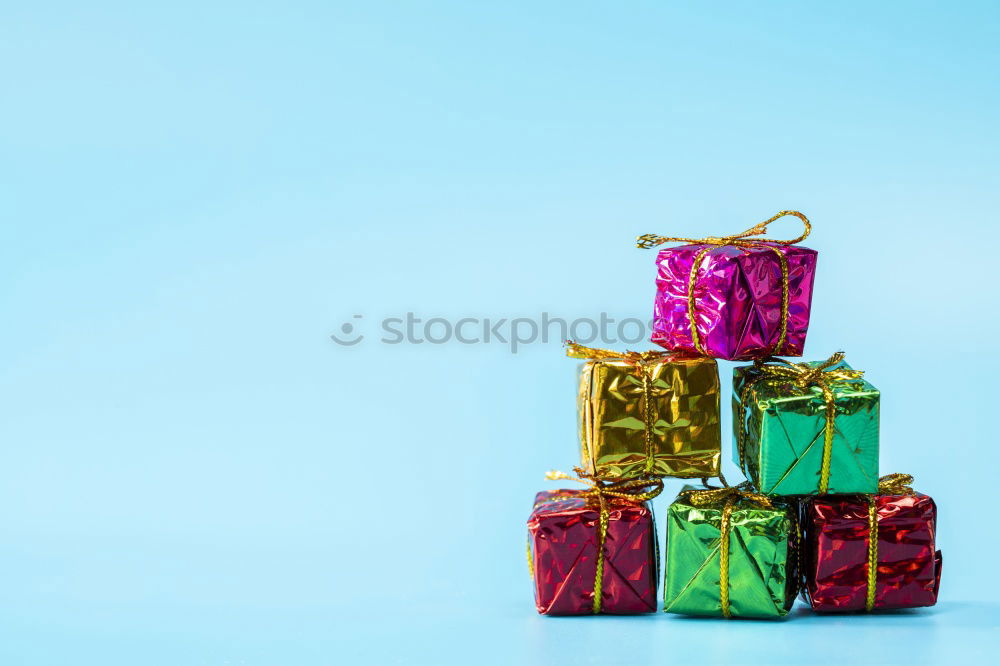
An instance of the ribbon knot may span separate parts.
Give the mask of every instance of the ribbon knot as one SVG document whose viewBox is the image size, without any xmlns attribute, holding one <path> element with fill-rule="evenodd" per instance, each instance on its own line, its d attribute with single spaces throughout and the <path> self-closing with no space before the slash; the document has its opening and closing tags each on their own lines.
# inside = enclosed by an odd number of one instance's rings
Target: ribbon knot
<svg viewBox="0 0 1000 666">
<path fill-rule="evenodd" d="M 590 360 L 602 360 L 621 361 L 636 366 L 649 361 L 660 360 L 670 356 L 670 352 L 659 350 L 651 350 L 639 352 L 628 350 L 622 352 L 606 349 L 590 347 L 577 343 L 571 339 L 564 342 L 567 357 Z"/>
<path fill-rule="evenodd" d="M 580 493 L 574 493 L 573 496 L 578 497 L 596 498 L 599 503 L 599 515 L 596 568 L 595 574 L 592 611 L 595 615 L 601 612 L 603 577 L 605 559 L 604 548 L 609 519 L 608 498 L 620 498 L 639 502 L 652 499 L 663 491 L 663 480 L 656 478 L 640 478 L 606 482 L 579 467 L 573 467 L 575 477 L 560 471 L 553 470 L 546 473 L 546 480 L 569 480 L 585 484 L 590 488 Z"/>
<path fill-rule="evenodd" d="M 548 471 L 545 475 L 547 480 L 568 480 L 587 485 L 589 489 L 573 495 L 601 499 L 612 497 L 632 500 L 638 502 L 652 499 L 661 493 L 663 489 L 663 483 L 661 479 L 644 477 L 612 481 L 603 481 L 595 475 L 579 467 L 573 467 L 574 476 L 557 470 Z"/>
<path fill-rule="evenodd" d="M 832 385 L 841 382 L 861 379 L 865 375 L 863 371 L 844 367 L 836 368 L 845 358 L 844 352 L 838 351 L 821 363 L 814 364 L 790 362 L 783 359 L 773 358 L 763 361 L 756 361 L 753 368 L 766 378 L 790 380 L 796 386 L 803 389 L 813 386 L 818 386 L 825 391 L 831 389 Z"/>
<path fill-rule="evenodd" d="M 880 477 L 878 484 L 878 494 L 885 495 L 910 495 L 915 494 L 911 485 L 915 478 L 910 474 L 893 473 Z"/>
<path fill-rule="evenodd" d="M 709 507 L 736 503 L 741 500 L 766 508 L 774 508 L 770 498 L 753 490 L 749 482 L 745 481 L 735 486 L 724 486 L 719 488 L 709 487 L 702 489 L 693 489 L 685 490 L 681 494 L 692 506 L 701 507 Z"/>
<path fill-rule="evenodd" d="M 784 210 L 740 233 L 721 237 L 710 236 L 705 238 L 667 237 L 654 234 L 645 234 L 637 237 L 637 248 L 648 249 L 667 242 L 679 242 L 691 244 L 704 244 L 716 246 L 733 245 L 743 247 L 748 247 L 770 243 L 785 245 L 793 245 L 807 238 L 811 231 L 811 223 L 805 215 L 798 211 Z M 799 218 L 805 227 L 801 236 L 788 240 L 770 239 L 765 237 L 768 225 L 784 216 L 793 216 Z"/>
</svg>

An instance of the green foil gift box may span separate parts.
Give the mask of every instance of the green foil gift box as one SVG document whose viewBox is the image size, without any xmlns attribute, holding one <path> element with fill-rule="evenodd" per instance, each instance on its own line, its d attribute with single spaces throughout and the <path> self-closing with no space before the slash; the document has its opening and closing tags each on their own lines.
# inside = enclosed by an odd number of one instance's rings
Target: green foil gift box
<svg viewBox="0 0 1000 666">
<path fill-rule="evenodd" d="M 567 341 L 567 356 L 587 361 L 580 366 L 578 402 L 582 467 L 601 480 L 655 477 L 705 478 L 718 476 L 721 456 L 720 385 L 715 359 L 665 351 L 621 352 L 587 347 Z"/>
<path fill-rule="evenodd" d="M 798 590 L 797 512 L 791 504 L 779 498 L 769 498 L 754 492 L 745 483 L 738 486 L 712 489 L 696 489 L 687 485 L 668 509 L 667 516 L 664 611 L 678 614 L 721 617 L 780 618 L 788 614 Z"/>
<path fill-rule="evenodd" d="M 839 352 L 823 362 L 795 363 L 774 359 L 734 369 L 733 393 L 735 460 L 756 489 L 767 495 L 802 495 L 876 492 L 878 479 L 879 419 L 879 391 L 862 378 L 863 373 L 853 369 L 843 361 L 843 353 Z"/>
</svg>

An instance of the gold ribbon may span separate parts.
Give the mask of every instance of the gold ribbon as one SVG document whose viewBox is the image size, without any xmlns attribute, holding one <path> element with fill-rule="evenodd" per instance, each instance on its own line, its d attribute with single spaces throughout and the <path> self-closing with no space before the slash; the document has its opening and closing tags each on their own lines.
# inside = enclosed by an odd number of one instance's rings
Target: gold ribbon
<svg viewBox="0 0 1000 666">
<path fill-rule="evenodd" d="M 789 362 L 782 359 L 772 358 L 767 363 L 760 361 L 755 362 L 754 369 L 760 374 L 747 384 L 741 396 L 741 404 L 745 406 L 749 391 L 757 382 L 771 380 L 788 381 L 798 388 L 804 390 L 813 385 L 821 390 L 825 405 L 824 443 L 819 486 L 819 494 L 825 494 L 828 490 L 833 439 L 835 431 L 836 405 L 832 387 L 839 382 L 857 380 L 864 376 L 862 371 L 845 368 L 832 368 L 844 359 L 844 352 L 837 352 L 825 361 L 816 365 Z M 744 454 L 743 427 L 741 423 L 737 443 L 738 453 L 742 466 Z"/>
<path fill-rule="evenodd" d="M 699 336 L 697 329 L 695 288 L 699 269 L 704 258 L 713 247 L 730 245 L 743 248 L 764 247 L 773 251 L 778 259 L 782 275 L 781 332 L 777 341 L 770 353 L 775 356 L 780 353 L 787 335 L 789 295 L 789 270 L 786 256 L 775 245 L 793 245 L 805 239 L 811 233 L 811 223 L 805 215 L 797 211 L 783 210 L 768 219 L 740 233 L 728 236 L 699 238 L 669 237 L 647 234 L 637 237 L 637 247 L 647 249 L 668 242 L 705 245 L 695 256 L 689 277 L 688 290 L 688 315 L 692 341 L 699 353 L 707 355 Z M 805 227 L 801 236 L 788 240 L 770 239 L 765 237 L 768 225 L 784 216 L 793 216 L 799 218 Z"/>
<path fill-rule="evenodd" d="M 878 483 L 878 494 L 883 495 L 914 495 L 912 485 L 914 477 L 908 474 L 894 473 L 881 476 Z"/>
<path fill-rule="evenodd" d="M 773 505 L 768 497 L 752 490 L 748 481 L 730 487 L 720 475 L 720 480 L 725 486 L 720 488 L 693 489 L 684 491 L 681 494 L 688 503 L 696 507 L 716 507 L 722 503 L 722 513 L 720 525 L 719 565 L 720 569 L 720 601 L 723 617 L 731 618 L 729 596 L 729 568 L 731 517 L 735 504 L 742 500 L 767 508 L 772 508 Z"/>
<path fill-rule="evenodd" d="M 871 494 L 868 498 L 868 519 L 869 535 L 867 575 L 866 611 L 870 612 L 874 609 L 876 592 L 878 556 L 878 532 L 876 496 Z M 913 476 L 908 474 L 892 473 L 879 478 L 877 495 L 911 495 L 915 493 L 912 488 Z"/>
<path fill-rule="evenodd" d="M 651 350 L 639 352 L 629 350 L 622 352 L 606 349 L 585 346 L 570 340 L 565 340 L 566 356 L 573 358 L 592 360 L 613 360 L 622 361 L 635 366 L 653 360 L 658 360 L 672 355 L 670 351 L 658 350 Z"/>
<path fill-rule="evenodd" d="M 604 548 L 609 519 L 609 510 L 607 504 L 608 498 L 620 498 L 638 502 L 649 500 L 659 495 L 663 488 L 662 480 L 654 478 L 642 478 L 608 482 L 601 481 L 593 475 L 578 467 L 574 467 L 575 477 L 560 471 L 548 471 L 545 476 L 549 480 L 568 480 L 589 485 L 588 490 L 565 495 L 569 498 L 580 497 L 597 500 L 599 504 L 599 515 L 596 570 L 594 585 L 592 613 L 597 614 L 601 612 L 601 604 L 604 563 L 605 559 Z"/>
<path fill-rule="evenodd" d="M 630 351 L 618 352 L 611 350 L 584 346 L 568 339 L 565 343 L 567 356 L 572 358 L 602 361 L 606 360 L 619 361 L 629 364 L 642 382 L 642 387 L 644 400 L 642 412 L 644 428 L 644 443 L 646 460 L 644 468 L 644 474 L 651 474 L 655 463 L 653 438 L 654 432 L 656 412 L 652 399 L 652 377 L 645 365 L 651 362 L 661 361 L 671 356 L 670 352 L 653 350 L 641 352 Z"/>
</svg>

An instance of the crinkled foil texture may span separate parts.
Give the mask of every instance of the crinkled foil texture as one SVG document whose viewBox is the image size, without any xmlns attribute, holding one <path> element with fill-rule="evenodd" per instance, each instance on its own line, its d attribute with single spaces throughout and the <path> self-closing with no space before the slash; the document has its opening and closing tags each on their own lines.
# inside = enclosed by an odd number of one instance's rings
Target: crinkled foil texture
<svg viewBox="0 0 1000 666">
<path fill-rule="evenodd" d="M 752 366 L 734 367 L 733 398 L 734 460 L 759 491 L 773 495 L 806 495 L 819 493 L 826 421 L 826 404 L 821 390 L 816 387 L 802 389 L 789 382 L 766 379 L 755 383 L 749 392 L 746 406 L 741 406 L 741 396 L 746 385 L 757 376 Z M 837 383 L 833 387 L 836 409 L 831 457 L 828 493 L 873 493 L 877 491 L 879 448 L 879 391 L 864 379 Z M 743 451 L 740 453 L 740 428 L 743 428 Z M 849 367 L 845 362 L 834 367 Z"/>
<path fill-rule="evenodd" d="M 815 611 L 865 611 L 868 578 L 869 519 L 867 496 L 817 496 L 802 503 L 804 596 Z M 932 498 L 922 494 L 908 495 L 877 495 L 875 499 L 877 508 L 878 560 L 876 579 L 875 609 L 897 609 L 935 605 L 937 600 L 942 561 L 941 552 L 935 550 L 936 508 Z"/>
<path fill-rule="evenodd" d="M 749 360 L 773 354 L 781 332 L 782 275 L 780 261 L 772 249 L 759 245 L 754 247 L 712 246 L 699 266 L 695 287 L 697 332 L 707 355 L 730 360 Z M 688 307 L 688 289 L 691 270 L 696 256 L 706 245 L 685 245 L 661 250 L 657 258 L 657 290 L 654 308 L 652 341 L 668 349 L 699 353 L 692 340 Z M 804 247 L 767 244 L 786 255 L 789 272 L 789 301 L 786 339 L 778 355 L 801 357 L 808 327 L 817 252 Z"/>
<path fill-rule="evenodd" d="M 597 500 L 579 497 L 579 491 L 559 490 L 538 493 L 528 522 L 529 544 L 534 573 L 536 606 L 539 613 L 555 615 L 592 614 L 599 538 L 599 505 Z M 608 498 L 609 520 L 605 539 L 601 602 L 603 614 L 635 614 L 655 611 L 658 576 L 658 557 L 654 518 L 649 503 Z"/>
<path fill-rule="evenodd" d="M 649 374 L 651 380 L 650 405 L 646 405 L 643 381 L 636 368 L 622 361 L 590 361 L 581 365 L 578 400 L 582 466 L 603 479 L 633 478 L 646 475 L 645 410 L 651 408 L 656 417 L 652 419 L 653 469 L 648 475 L 690 478 L 710 477 L 718 475 L 721 453 L 720 408 L 718 367 L 713 359 L 679 355 L 663 361 L 647 362 L 639 370 Z"/>
<path fill-rule="evenodd" d="M 774 508 L 764 508 L 739 500 L 731 514 L 729 575 L 730 611 L 732 617 L 761 618 L 779 618 L 788 614 L 798 590 L 795 510 L 778 499 Z M 722 506 L 707 508 L 690 506 L 680 497 L 668 509 L 667 520 L 664 610 L 672 613 L 706 616 L 722 616 L 720 589 L 720 546 Z"/>
</svg>

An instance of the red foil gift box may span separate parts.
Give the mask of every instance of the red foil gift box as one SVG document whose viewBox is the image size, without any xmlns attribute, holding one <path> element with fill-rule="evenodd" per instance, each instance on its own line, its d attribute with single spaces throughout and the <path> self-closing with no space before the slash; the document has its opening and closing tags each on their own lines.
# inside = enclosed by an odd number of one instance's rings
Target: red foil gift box
<svg viewBox="0 0 1000 666">
<path fill-rule="evenodd" d="M 729 360 L 750 360 L 771 355 L 801 356 L 808 328 L 817 252 L 794 244 L 808 236 L 810 225 L 805 216 L 796 211 L 783 211 L 770 219 L 741 234 L 719 238 L 690 239 L 649 235 L 638 238 L 639 247 L 648 248 L 667 242 L 684 242 L 688 244 L 661 250 L 657 257 L 656 295 L 651 341 L 667 349 Z M 805 225 L 805 233 L 792 241 L 771 241 L 763 236 L 767 224 L 785 215 L 798 216 Z"/>
<path fill-rule="evenodd" d="M 907 494 L 849 495 L 832 495 L 812 497 L 802 504 L 804 597 L 815 611 L 828 612 L 910 608 L 934 605 L 937 600 L 943 555 L 935 549 L 936 507 L 930 496 L 918 493 Z"/>
<path fill-rule="evenodd" d="M 584 496 L 583 490 L 556 490 L 538 493 L 528 522 L 529 560 L 535 587 L 536 608 L 540 614 L 577 615 L 597 613 L 630 614 L 653 612 L 657 607 L 658 551 L 654 517 L 649 503 L 613 497 L 606 498 L 607 525 L 602 545 L 600 537 L 601 505 L 596 498 Z M 595 605 L 595 585 L 600 587 L 599 601 Z M 598 579 L 598 564 L 602 573 Z"/>
</svg>

